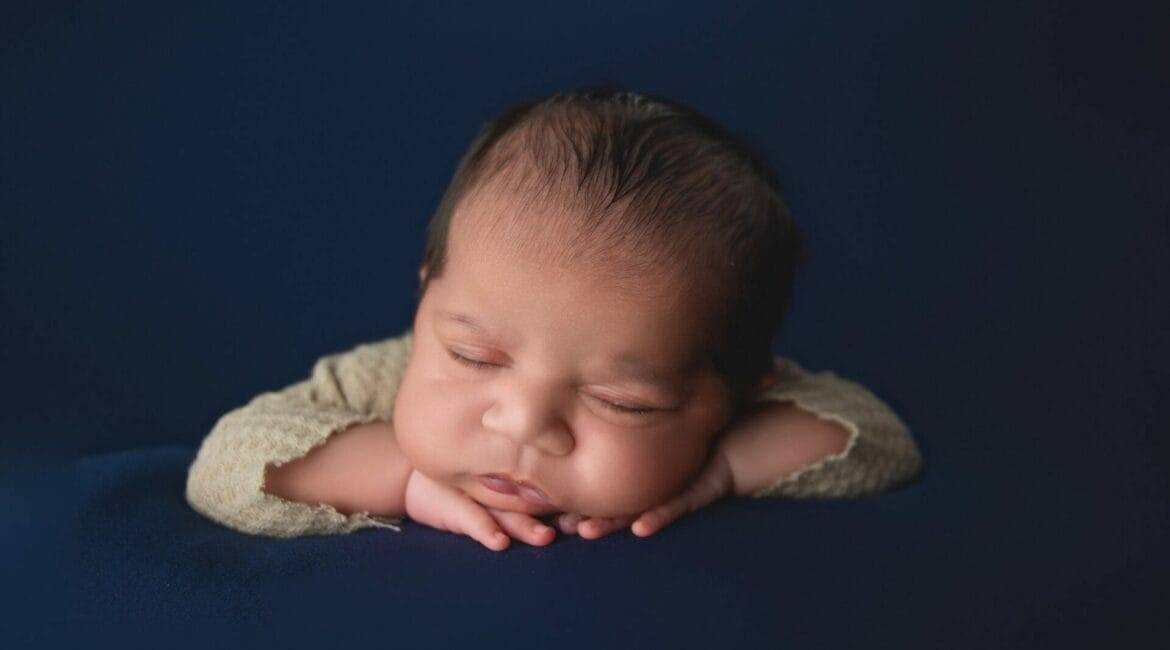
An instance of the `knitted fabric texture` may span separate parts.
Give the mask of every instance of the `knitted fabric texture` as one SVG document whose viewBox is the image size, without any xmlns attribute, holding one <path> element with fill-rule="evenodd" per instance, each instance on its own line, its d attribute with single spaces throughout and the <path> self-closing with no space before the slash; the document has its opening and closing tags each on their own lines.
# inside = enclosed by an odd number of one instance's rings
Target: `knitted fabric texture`
<svg viewBox="0 0 1170 650">
<path fill-rule="evenodd" d="M 263 492 L 266 466 L 277 466 L 302 457 L 340 430 L 377 420 L 391 421 L 394 399 L 410 354 L 411 332 L 398 337 L 358 345 L 349 351 L 323 356 L 313 366 L 310 377 L 278 391 L 263 393 L 221 417 L 203 441 L 188 471 L 185 500 L 197 511 L 212 520 L 243 533 L 279 537 L 343 534 L 372 526 L 400 530 L 401 517 L 380 517 L 361 512 L 344 515 L 328 504 L 309 504 L 290 501 Z M 790 401 L 822 418 L 839 422 L 851 433 L 847 446 L 841 451 L 779 478 L 752 497 L 823 498 L 853 497 L 880 492 L 913 480 L 921 470 L 921 454 L 907 427 L 890 408 L 864 387 L 829 372 L 810 373 L 790 359 L 776 358 L 783 368 L 779 381 L 758 396 L 759 401 Z"/>
</svg>

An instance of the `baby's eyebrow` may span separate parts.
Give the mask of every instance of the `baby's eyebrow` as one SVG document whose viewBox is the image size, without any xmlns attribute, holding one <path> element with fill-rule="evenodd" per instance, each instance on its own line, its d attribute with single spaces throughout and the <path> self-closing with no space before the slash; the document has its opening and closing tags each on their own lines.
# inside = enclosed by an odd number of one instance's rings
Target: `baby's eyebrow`
<svg viewBox="0 0 1170 650">
<path fill-rule="evenodd" d="M 462 324 L 475 331 L 481 334 L 488 335 L 488 328 L 473 317 L 467 314 L 463 313 L 440 310 L 438 315 L 451 321 Z"/>
<path fill-rule="evenodd" d="M 677 389 L 677 382 L 669 378 L 673 373 L 667 372 L 627 352 L 613 359 L 613 366 L 621 371 L 624 375 L 643 383 L 653 385 L 668 390 Z"/>
</svg>

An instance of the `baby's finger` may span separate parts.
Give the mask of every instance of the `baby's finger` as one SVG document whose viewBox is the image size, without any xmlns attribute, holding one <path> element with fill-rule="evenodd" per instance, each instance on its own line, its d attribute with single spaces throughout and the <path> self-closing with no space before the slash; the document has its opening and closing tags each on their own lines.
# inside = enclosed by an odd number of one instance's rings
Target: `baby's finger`
<svg viewBox="0 0 1170 650">
<path fill-rule="evenodd" d="M 489 507 L 490 513 L 504 530 L 509 535 L 531 545 L 537 546 L 548 545 L 555 537 L 555 531 L 530 515 L 525 513 L 500 510 Z"/>
<path fill-rule="evenodd" d="M 413 520 L 431 527 L 470 537 L 492 550 L 504 550 L 509 546 L 510 540 L 485 508 L 462 492 L 434 480 L 422 473 L 415 471 L 408 480 L 406 495 L 407 514 Z"/>
<path fill-rule="evenodd" d="M 631 527 L 633 533 L 641 537 L 645 537 L 653 534 L 677 519 L 724 497 L 731 489 L 730 470 L 724 457 L 719 455 L 707 466 L 698 478 L 680 495 L 638 517 Z"/>
<path fill-rule="evenodd" d="M 630 528 L 633 533 L 641 537 L 652 535 L 679 518 L 701 507 L 710 501 L 690 488 L 683 494 L 639 516 Z"/>
<path fill-rule="evenodd" d="M 657 532 L 679 516 L 669 509 L 664 506 L 661 506 L 640 516 L 631 526 L 631 531 L 636 535 L 640 537 L 647 537 Z"/>
<path fill-rule="evenodd" d="M 578 534 L 587 539 L 597 539 L 613 532 L 624 528 L 635 519 L 631 516 L 624 516 L 615 518 L 591 518 L 581 523 L 578 527 Z"/>
<path fill-rule="evenodd" d="M 583 518 L 581 515 L 570 513 L 564 513 L 558 517 L 557 524 L 561 531 L 567 534 L 577 534 L 579 525 Z"/>
<path fill-rule="evenodd" d="M 490 549 L 500 551 L 505 550 L 510 544 L 510 538 L 501 529 L 495 518 L 483 506 L 470 499 L 459 501 L 456 507 L 460 509 L 457 520 L 447 527 L 453 532 L 468 535 Z"/>
</svg>

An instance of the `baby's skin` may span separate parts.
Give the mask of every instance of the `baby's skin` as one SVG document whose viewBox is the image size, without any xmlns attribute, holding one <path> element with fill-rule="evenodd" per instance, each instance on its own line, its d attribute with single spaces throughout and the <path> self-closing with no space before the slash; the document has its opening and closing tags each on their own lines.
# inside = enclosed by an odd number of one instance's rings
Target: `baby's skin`
<svg viewBox="0 0 1170 650">
<path fill-rule="evenodd" d="M 392 421 L 334 436 L 348 439 L 329 443 L 337 476 L 377 476 L 372 457 L 390 457 L 393 487 L 346 485 L 343 491 L 373 495 L 350 509 L 372 509 L 362 503 L 377 503 L 381 513 L 407 516 L 420 524 L 469 536 L 492 550 L 504 550 L 513 538 L 532 545 L 548 545 L 559 531 L 594 540 L 629 526 L 635 536 L 648 537 L 683 516 L 729 495 L 751 495 L 810 463 L 843 450 L 849 437 L 844 427 L 788 403 L 767 402 L 735 417 L 729 389 L 703 354 L 715 309 L 709 291 L 677 274 L 658 272 L 616 277 L 605 264 L 574 261 L 556 228 L 530 233 L 498 215 L 508 214 L 508 202 L 486 191 L 460 209 L 451 224 L 445 269 L 430 279 L 415 315 L 410 356 L 395 398 Z M 287 476 L 299 463 L 288 463 L 266 488 L 273 493 L 303 497 Z M 777 368 L 761 380 L 760 391 L 778 379 Z"/>
<path fill-rule="evenodd" d="M 678 518 L 732 494 L 743 496 L 767 486 L 771 479 L 742 487 L 724 446 L 715 445 L 710 460 L 681 493 L 646 512 L 615 517 L 592 517 L 577 513 L 556 513 L 535 518 L 527 513 L 486 506 L 456 488 L 439 482 L 415 470 L 410 473 L 405 491 L 405 513 L 413 520 L 435 528 L 469 536 L 492 550 L 506 550 L 513 538 L 532 545 L 545 545 L 554 541 L 558 527 L 564 534 L 577 534 L 586 539 L 596 539 L 630 526 L 633 534 L 644 537 L 654 534 Z M 761 454 L 771 454 L 772 463 L 757 462 L 769 456 L 756 456 L 754 467 L 751 458 L 744 458 L 744 464 L 739 466 L 741 475 L 770 476 L 761 467 L 796 469 L 844 448 L 848 433 L 839 425 L 825 421 L 790 404 L 774 404 L 765 407 L 734 425 L 726 435 L 752 441 Z"/>
<path fill-rule="evenodd" d="M 714 309 L 709 293 L 678 275 L 661 272 L 616 279 L 601 265 L 570 261 L 563 235 L 519 227 L 510 219 L 507 198 L 485 191 L 463 207 L 451 224 L 445 269 L 430 280 L 415 316 L 411 354 L 396 397 L 392 423 L 398 446 L 413 467 L 403 495 L 406 514 L 414 521 L 470 536 L 493 550 L 507 548 L 510 537 L 535 545 L 551 543 L 557 528 L 592 540 L 628 526 L 638 536 L 649 536 L 680 517 L 730 494 L 746 495 L 764 488 L 789 472 L 844 448 L 848 435 L 843 427 L 785 403 L 770 403 L 732 421 L 732 397 L 723 380 L 701 354 Z M 491 480 L 489 473 L 530 485 L 534 491 Z M 775 370 L 761 381 L 761 390 L 777 379 Z"/>
</svg>

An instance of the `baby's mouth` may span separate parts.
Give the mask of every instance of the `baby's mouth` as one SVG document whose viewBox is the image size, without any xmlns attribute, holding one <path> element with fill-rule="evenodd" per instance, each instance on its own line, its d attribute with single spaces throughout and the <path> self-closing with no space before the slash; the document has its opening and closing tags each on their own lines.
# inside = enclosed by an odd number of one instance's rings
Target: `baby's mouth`
<svg viewBox="0 0 1170 650">
<path fill-rule="evenodd" d="M 504 475 L 496 474 L 485 474 L 478 477 L 482 485 L 492 490 L 503 494 L 518 495 L 525 501 L 533 505 L 542 506 L 551 505 L 547 495 L 537 488 L 526 482 L 517 482 Z"/>
</svg>

